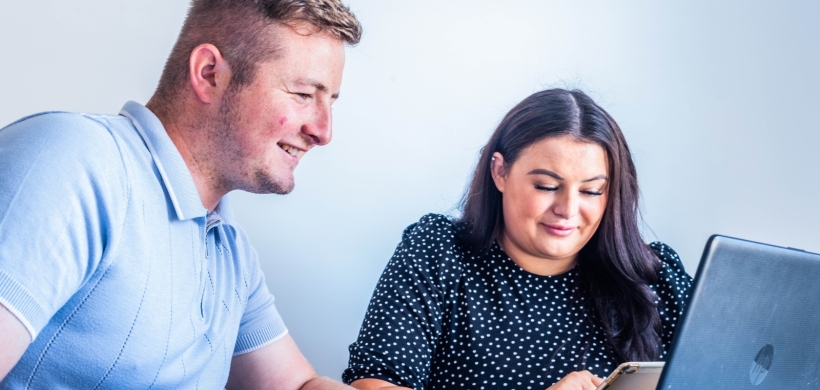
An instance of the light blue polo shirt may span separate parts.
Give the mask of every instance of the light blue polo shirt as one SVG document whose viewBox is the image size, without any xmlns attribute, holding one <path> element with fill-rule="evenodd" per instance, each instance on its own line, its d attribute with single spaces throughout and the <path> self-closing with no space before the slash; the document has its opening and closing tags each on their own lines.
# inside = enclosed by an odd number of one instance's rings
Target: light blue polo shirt
<svg viewBox="0 0 820 390">
<path fill-rule="evenodd" d="M 202 205 L 189 170 L 156 115 L 138 103 L 128 102 L 118 116 L 55 112 L 31 115 L 0 130 L 0 302 L 24 324 L 34 341 L 0 386 L 4 389 L 164 389 L 179 388 L 222 389 L 227 380 L 232 357 L 266 346 L 288 333 L 267 288 L 255 252 L 241 228 L 234 222 L 225 198 L 211 214 Z"/>
</svg>

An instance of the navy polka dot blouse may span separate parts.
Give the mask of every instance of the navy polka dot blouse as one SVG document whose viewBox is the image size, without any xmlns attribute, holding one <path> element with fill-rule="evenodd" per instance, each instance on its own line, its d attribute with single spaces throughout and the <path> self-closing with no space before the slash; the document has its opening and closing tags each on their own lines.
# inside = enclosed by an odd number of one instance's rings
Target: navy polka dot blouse
<svg viewBox="0 0 820 390">
<path fill-rule="evenodd" d="M 619 364 L 600 329 L 588 319 L 578 297 L 576 269 L 554 276 L 534 275 L 520 268 L 495 243 L 488 253 L 474 254 L 457 243 L 454 225 L 445 216 L 429 214 L 405 230 L 402 240 L 383 273 L 372 298 L 357 340 L 350 347 L 349 367 L 342 376 L 346 384 L 364 378 L 374 378 L 415 389 L 545 389 L 572 371 L 587 370 L 600 377 L 605 377 Z M 682 312 L 691 283 L 677 254 L 665 244 L 652 242 L 651 247 L 662 262 L 659 284 L 649 286 L 658 296 L 656 303 L 662 323 L 663 354 L 668 350 L 677 320 Z"/>
</svg>

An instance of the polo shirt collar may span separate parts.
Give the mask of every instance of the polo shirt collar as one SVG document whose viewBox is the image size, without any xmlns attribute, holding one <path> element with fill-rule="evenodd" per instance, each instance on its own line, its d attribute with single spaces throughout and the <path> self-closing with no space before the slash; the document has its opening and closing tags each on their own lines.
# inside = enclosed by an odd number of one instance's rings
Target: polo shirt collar
<svg viewBox="0 0 820 390">
<path fill-rule="evenodd" d="M 207 210 L 202 203 L 189 169 L 175 145 L 171 140 L 158 117 L 142 105 L 133 101 L 128 101 L 123 107 L 119 114 L 130 119 L 142 138 L 149 151 L 161 177 L 178 219 L 183 220 L 207 216 Z"/>
</svg>

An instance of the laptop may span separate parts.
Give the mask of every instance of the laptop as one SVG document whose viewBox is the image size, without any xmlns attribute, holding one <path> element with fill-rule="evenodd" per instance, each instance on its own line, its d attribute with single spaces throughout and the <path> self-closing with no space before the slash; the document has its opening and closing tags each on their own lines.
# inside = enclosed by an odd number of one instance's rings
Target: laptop
<svg viewBox="0 0 820 390">
<path fill-rule="evenodd" d="M 790 248 L 785 248 L 716 235 L 708 241 L 695 278 L 688 305 L 679 323 L 665 367 L 662 372 L 656 390 L 740 389 L 820 389 L 820 255 Z"/>
</svg>

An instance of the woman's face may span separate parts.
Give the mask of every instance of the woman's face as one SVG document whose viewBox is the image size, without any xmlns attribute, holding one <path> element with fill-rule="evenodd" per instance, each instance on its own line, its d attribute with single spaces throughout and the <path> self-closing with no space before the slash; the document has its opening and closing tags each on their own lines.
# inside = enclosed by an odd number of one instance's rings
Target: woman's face
<svg viewBox="0 0 820 390">
<path fill-rule="evenodd" d="M 500 238 L 500 244 L 504 250 L 519 266 L 532 273 L 543 275 L 552 275 L 564 272 L 573 267 L 578 253 L 598 228 L 606 207 L 608 190 L 608 162 L 606 153 L 602 147 L 593 143 L 580 142 L 570 136 L 545 138 L 522 150 L 514 164 L 505 164 L 503 156 L 496 152 L 492 164 L 492 174 L 497 188 L 502 194 L 504 229 Z"/>
</svg>

